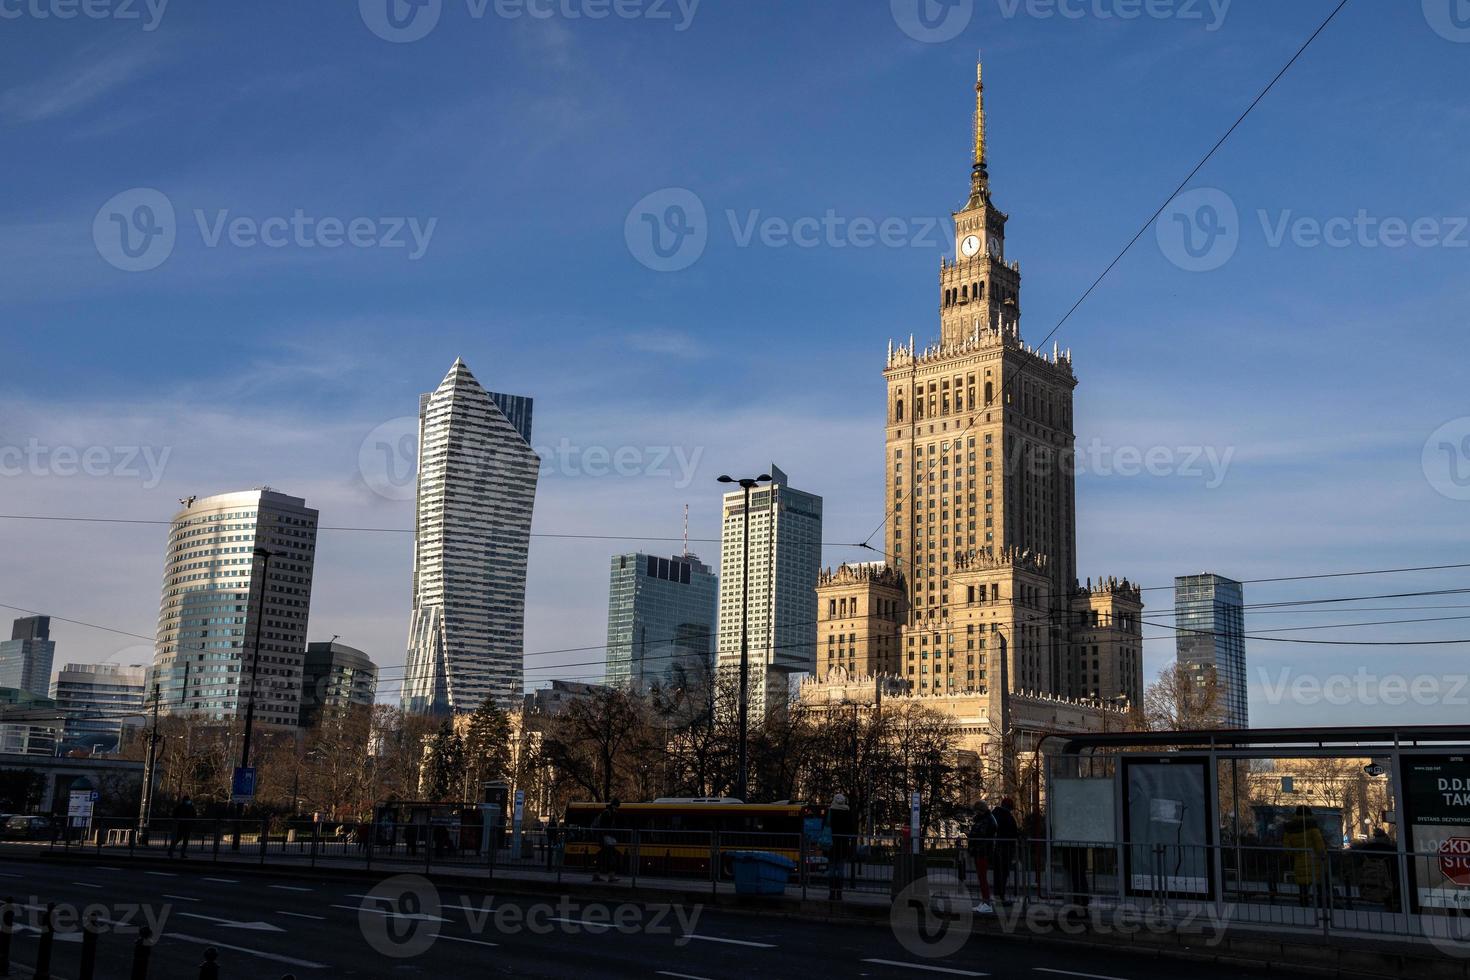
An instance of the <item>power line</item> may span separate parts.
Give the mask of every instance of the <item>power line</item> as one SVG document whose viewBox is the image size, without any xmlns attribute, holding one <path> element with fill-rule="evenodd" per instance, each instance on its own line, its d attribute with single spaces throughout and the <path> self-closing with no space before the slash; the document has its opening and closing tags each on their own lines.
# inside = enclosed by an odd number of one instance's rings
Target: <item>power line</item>
<svg viewBox="0 0 1470 980">
<path fill-rule="evenodd" d="M 157 519 L 131 519 L 77 516 L 0 514 L 0 520 L 35 521 L 67 523 L 109 524 L 152 526 L 172 526 L 179 522 Z M 651 535 L 616 535 L 579 532 L 530 532 L 530 538 L 573 540 L 596 540 L 642 542 L 683 542 L 687 539 L 682 535 L 673 536 Z M 344 532 L 398 534 L 415 534 L 416 528 L 354 526 L 330 526 L 322 525 L 314 529 L 319 532 Z M 838 541 L 823 541 L 821 547 L 833 549 L 860 549 L 864 546 L 854 542 Z M 722 539 L 717 537 L 689 537 L 687 541 L 697 543 L 721 543 Z"/>
<path fill-rule="evenodd" d="M 1403 624 L 1470 620 L 1470 616 L 1454 616 L 1391 620 L 1368 623 L 1341 623 L 1291 627 L 1240 634 L 1245 639 L 1260 639 L 1269 641 L 1313 643 L 1329 645 L 1429 645 L 1466 643 L 1470 640 L 1415 641 L 1378 641 L 1368 644 L 1359 641 L 1305 640 L 1277 639 L 1270 634 L 1289 632 L 1312 631 Z M 1172 631 L 1168 634 L 1139 637 L 1147 641 L 1176 638 L 1179 633 L 1222 635 L 1227 634 L 1169 625 L 1141 619 L 1140 623 Z M 525 667 L 524 671 L 554 671 L 572 667 L 605 665 L 605 660 L 581 661 Z M 1049 621 L 1055 618 L 1044 611 L 1022 620 L 996 621 L 995 625 L 1010 628 Z M 698 654 L 674 652 L 645 655 L 640 662 L 645 664 L 665 660 L 696 659 Z M 849 641 L 889 635 L 889 633 L 868 633 L 842 634 Z M 794 642 L 760 649 L 780 650 L 807 647 L 811 644 Z M 395 666 L 380 672 L 380 681 L 386 672 L 398 673 L 407 669 Z M 981 627 L 979 636 L 987 633 L 985 621 L 974 625 Z M 951 625 L 940 632 L 953 632 Z"/>
<path fill-rule="evenodd" d="M 1242 580 L 1242 584 L 1261 584 L 1382 575 L 1470 568 L 1470 563 L 1384 568 L 1378 569 L 1306 574 Z M 1247 605 L 1246 609 L 1262 609 L 1400 598 L 1451 595 L 1470 593 L 1470 588 L 1469 589 L 1429 590 L 1389 594 L 1282 601 Z M 38 610 L 1 602 L 0 607 L 32 615 L 49 615 L 54 620 L 155 643 L 157 638 L 95 623 L 48 614 Z M 575 647 L 524 652 L 524 658 L 608 649 L 606 643 Z M 784 625 L 788 628 L 819 624 L 830 620 L 819 619 Z M 1173 589 L 1173 586 L 1140 587 L 1139 592 Z M 679 638 L 671 636 L 655 643 L 673 643 Z M 961 609 L 971 606 L 970 601 L 950 605 Z M 922 632 L 928 624 L 918 623 L 916 627 Z M 209 649 L 202 646 L 195 648 L 202 651 Z M 1038 599 L 1050 597 L 1043 594 Z M 974 605 L 983 604 L 977 600 Z"/>
</svg>

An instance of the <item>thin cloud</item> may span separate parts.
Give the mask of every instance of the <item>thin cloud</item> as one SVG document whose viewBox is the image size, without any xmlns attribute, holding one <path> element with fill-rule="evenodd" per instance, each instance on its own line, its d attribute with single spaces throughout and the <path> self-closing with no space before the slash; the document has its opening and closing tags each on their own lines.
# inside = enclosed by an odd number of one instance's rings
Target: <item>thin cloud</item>
<svg viewBox="0 0 1470 980">
<path fill-rule="evenodd" d="M 161 61 L 159 49 L 131 47 L 99 53 L 99 46 L 87 47 L 62 68 L 31 83 L 10 88 L 0 95 L 0 119 L 13 124 L 38 122 L 75 113 L 100 100 L 148 73 Z"/>
</svg>

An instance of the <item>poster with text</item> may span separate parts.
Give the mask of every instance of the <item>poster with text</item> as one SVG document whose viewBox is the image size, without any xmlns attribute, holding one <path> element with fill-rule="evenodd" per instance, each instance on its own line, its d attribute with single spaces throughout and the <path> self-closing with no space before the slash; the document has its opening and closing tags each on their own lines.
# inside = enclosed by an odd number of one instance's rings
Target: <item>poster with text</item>
<svg viewBox="0 0 1470 980">
<path fill-rule="evenodd" d="M 1460 755 L 1404 756 L 1402 763 L 1404 813 L 1409 830 L 1410 869 L 1419 908 L 1470 910 L 1470 756 Z"/>
</svg>

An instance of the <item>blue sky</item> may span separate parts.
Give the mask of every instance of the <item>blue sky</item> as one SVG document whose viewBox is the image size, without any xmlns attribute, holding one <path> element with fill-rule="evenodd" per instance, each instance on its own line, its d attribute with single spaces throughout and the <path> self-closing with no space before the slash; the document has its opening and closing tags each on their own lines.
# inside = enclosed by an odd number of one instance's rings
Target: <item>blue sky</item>
<svg viewBox="0 0 1470 980">
<path fill-rule="evenodd" d="M 263 484 L 306 496 L 329 525 L 407 527 L 412 508 L 363 444 L 395 431 L 460 355 L 487 386 L 536 397 L 536 444 L 554 450 L 537 503 L 536 530 L 678 537 L 686 502 L 696 539 L 716 534 L 719 474 L 778 464 L 827 502 L 828 541 L 863 540 L 881 519 L 881 362 L 889 337 L 937 337 L 937 264 L 951 244 L 941 224 L 967 193 L 972 62 L 984 50 L 993 184 L 1023 276 L 1023 334 L 1038 342 L 1330 10 L 1331 2 L 1165 2 L 1134 18 L 1129 0 L 978 0 L 928 8 L 941 39 L 916 40 L 915 1 L 633 3 L 595 20 L 596 0 L 536 6 L 443 0 L 425 37 L 395 42 L 381 3 L 96 4 L 100 17 L 57 18 L 57 0 L 0 4 L 0 319 L 7 384 L 0 393 L 4 512 L 167 520 L 178 497 Z M 1449 2 L 1353 0 L 1199 176 L 1059 333 L 1077 369 L 1081 574 L 1125 574 L 1149 587 L 1204 568 L 1242 578 L 1465 561 L 1470 432 L 1464 357 L 1470 206 L 1470 33 Z M 1250 645 L 1257 722 L 1464 720 L 1465 646 L 1334 647 L 1258 642 Z M 151 635 L 163 549 L 162 528 L 4 522 L 0 602 Z M 410 597 L 407 535 L 322 533 L 312 638 L 341 634 L 399 676 Z M 526 643 L 535 652 L 603 642 L 609 541 L 541 539 L 533 550 Z M 1286 676 L 1435 678 L 1430 703 L 1338 705 L 1268 696 Z M 1464 588 L 1465 570 L 1247 587 L 1252 602 Z M 665 272 L 637 236 L 641 213 L 693 200 L 704 210 L 702 251 L 687 267 Z M 1250 629 L 1467 614 L 1455 595 L 1362 604 L 1457 606 L 1397 613 L 1260 614 Z M 145 660 L 146 642 L 61 624 L 58 660 Z M 1393 640 L 1470 638 L 1470 619 L 1295 634 L 1318 638 Z M 531 658 L 528 680 L 598 674 L 595 652 Z M 1176 236 L 1218 214 L 1226 234 L 1197 261 Z M 809 245 L 784 241 L 780 229 L 832 214 L 840 230 Z M 121 253 L 114 215 L 131 222 L 141 259 Z M 587 467 L 622 448 L 624 472 L 589 477 Z M 889 222 L 889 242 L 864 243 L 860 221 Z M 1154 450 L 1159 465 L 1131 476 L 1128 453 Z M 1146 646 L 1151 674 L 1173 655 L 1163 638 Z M 1147 593 L 1154 620 L 1168 624 L 1169 592 Z M 66 450 L 94 451 L 90 475 L 66 464 Z M 172 208 L 172 242 L 140 232 L 159 227 Z M 829 564 L 863 554 L 834 546 Z"/>
</svg>

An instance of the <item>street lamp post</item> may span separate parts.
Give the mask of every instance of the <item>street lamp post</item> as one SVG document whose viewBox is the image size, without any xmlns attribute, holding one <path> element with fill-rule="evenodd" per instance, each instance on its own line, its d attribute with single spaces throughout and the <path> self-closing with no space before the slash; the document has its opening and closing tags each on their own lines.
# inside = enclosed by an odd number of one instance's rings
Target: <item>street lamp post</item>
<svg viewBox="0 0 1470 980">
<path fill-rule="evenodd" d="M 264 548 L 255 548 L 253 556 L 262 559 L 262 570 L 260 580 L 260 598 L 258 602 L 249 682 L 240 765 L 241 770 L 247 769 L 249 765 L 255 706 L 255 688 L 257 680 L 265 602 L 268 585 L 269 566 L 274 553 Z M 241 801 L 237 806 L 237 820 L 232 848 L 238 850 L 240 845 L 240 826 L 239 821 L 243 819 L 245 804 Z"/>
<path fill-rule="evenodd" d="M 772 479 L 769 475 L 763 474 L 755 478 L 736 479 L 722 474 L 717 482 L 728 484 L 738 484 L 744 492 L 742 578 L 742 600 L 738 719 L 738 774 L 736 788 L 736 796 L 744 802 L 748 793 L 748 695 L 749 679 L 748 674 L 749 658 L 748 635 L 750 513 L 750 495 L 753 488 Z"/>
</svg>

